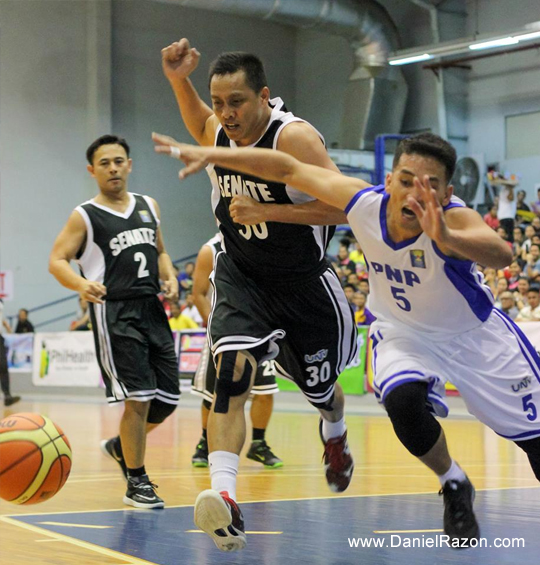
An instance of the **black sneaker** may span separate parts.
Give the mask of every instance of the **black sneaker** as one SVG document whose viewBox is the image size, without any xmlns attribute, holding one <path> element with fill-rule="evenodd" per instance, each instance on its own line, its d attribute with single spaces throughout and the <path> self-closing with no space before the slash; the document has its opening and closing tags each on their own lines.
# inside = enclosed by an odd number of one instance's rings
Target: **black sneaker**
<svg viewBox="0 0 540 565">
<path fill-rule="evenodd" d="M 265 440 L 257 440 L 253 441 L 247 454 L 247 458 L 261 463 L 268 468 L 278 468 L 283 466 L 283 461 L 272 452 Z"/>
<path fill-rule="evenodd" d="M 322 432 L 322 420 L 321 418 L 319 428 L 320 438 L 324 445 L 323 460 L 327 483 L 331 491 L 336 492 L 342 492 L 347 489 L 351 481 L 354 468 L 354 462 L 347 441 L 347 430 L 340 438 L 331 438 L 326 442 Z"/>
<path fill-rule="evenodd" d="M 21 397 L 19 396 L 15 396 L 9 395 L 4 397 L 4 406 L 8 407 L 20 401 L 21 399 Z"/>
<path fill-rule="evenodd" d="M 137 508 L 164 508 L 164 501 L 158 497 L 155 491 L 157 485 L 153 484 L 146 474 L 139 477 L 128 477 L 128 487 L 125 495 L 123 501 L 125 504 L 133 506 Z"/>
<path fill-rule="evenodd" d="M 475 496 L 475 489 L 467 477 L 464 481 L 448 480 L 438 493 L 444 497 L 444 531 L 450 538 L 450 543 L 454 540 L 459 540 L 460 544 L 453 546 L 459 548 L 470 546 L 467 540 L 478 539 L 480 533 L 479 526 L 473 511 L 473 503 Z"/>
<path fill-rule="evenodd" d="M 115 437 L 108 440 L 103 440 L 100 444 L 100 448 L 103 454 L 113 459 L 120 467 L 125 481 L 128 481 L 127 467 L 124 459 L 120 442 L 119 437 Z"/>
<path fill-rule="evenodd" d="M 224 491 L 220 493 L 214 490 L 209 489 L 200 493 L 196 500 L 194 510 L 194 520 L 196 525 L 213 539 L 217 547 L 222 551 L 236 551 L 244 548 L 247 542 L 244 527 L 244 523 L 242 514 L 237 504 L 229 497 L 228 492 Z"/>
<path fill-rule="evenodd" d="M 206 437 L 201 437 L 200 441 L 196 447 L 196 450 L 192 457 L 192 466 L 199 468 L 205 468 L 209 466 L 208 459 L 208 446 Z"/>
</svg>

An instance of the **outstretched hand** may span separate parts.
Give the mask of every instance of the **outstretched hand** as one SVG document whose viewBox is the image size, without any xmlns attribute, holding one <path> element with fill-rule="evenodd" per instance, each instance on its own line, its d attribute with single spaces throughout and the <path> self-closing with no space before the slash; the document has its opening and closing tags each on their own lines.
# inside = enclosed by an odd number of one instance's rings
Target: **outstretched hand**
<svg viewBox="0 0 540 565">
<path fill-rule="evenodd" d="M 182 161 L 186 165 L 184 169 L 180 170 L 179 177 L 182 180 L 189 176 L 198 172 L 205 167 L 208 163 L 205 155 L 207 151 L 203 148 L 187 144 L 179 143 L 171 137 L 156 133 L 152 133 L 152 138 L 155 144 L 155 152 L 165 154 Z"/>
<path fill-rule="evenodd" d="M 414 177 L 414 182 L 420 196 L 423 206 L 412 196 L 408 196 L 407 203 L 411 209 L 416 215 L 423 231 L 433 240 L 437 243 L 443 243 L 448 235 L 448 228 L 444 216 L 443 209 L 437 198 L 436 192 L 431 186 L 429 176 L 425 175 L 421 181 L 418 177 Z"/>
</svg>

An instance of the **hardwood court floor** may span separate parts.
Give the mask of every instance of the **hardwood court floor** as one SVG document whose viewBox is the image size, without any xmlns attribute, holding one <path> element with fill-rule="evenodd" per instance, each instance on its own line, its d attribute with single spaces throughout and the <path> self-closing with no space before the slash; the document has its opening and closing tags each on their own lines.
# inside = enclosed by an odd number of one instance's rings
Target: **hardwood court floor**
<svg viewBox="0 0 540 565">
<path fill-rule="evenodd" d="M 83 565 L 160 563 L 252 563 L 247 556 L 234 558 L 216 551 L 211 541 L 204 536 L 197 536 L 196 548 L 185 546 L 183 557 L 172 553 L 183 544 L 183 533 L 195 528 L 191 523 L 192 506 L 198 492 L 210 486 L 208 470 L 191 468 L 190 459 L 200 433 L 199 402 L 185 394 L 180 408 L 164 425 L 148 437 L 147 468 L 176 523 L 170 530 L 179 540 L 145 552 L 148 548 L 111 543 L 86 533 L 99 532 L 123 520 L 124 532 L 128 532 L 137 519 L 154 520 L 156 511 L 121 512 L 127 509 L 122 502 L 125 487 L 115 463 L 103 456 L 98 448 L 100 440 L 116 434 L 121 411 L 94 400 L 26 400 L 17 405 L 16 412 L 38 412 L 48 416 L 63 428 L 72 445 L 74 458 L 72 474 L 62 491 L 54 498 L 40 505 L 18 507 L 0 500 L 0 562 L 4 565 Z M 253 522 L 245 524 L 248 531 L 266 520 L 275 527 L 281 522 L 285 537 L 273 536 L 272 543 L 278 548 L 284 539 L 297 549 L 301 530 L 305 559 L 295 558 L 296 562 L 338 564 L 359 563 L 360 554 L 336 554 L 336 560 L 323 556 L 324 551 L 316 543 L 322 532 L 309 542 L 310 532 L 303 527 L 324 517 L 330 527 L 337 527 L 348 536 L 357 535 L 350 526 L 364 521 L 371 535 L 375 531 L 405 531 L 428 501 L 429 514 L 420 526 L 423 532 L 442 528 L 442 501 L 436 496 L 439 486 L 435 477 L 408 454 L 395 438 L 387 418 L 374 405 L 373 399 L 350 399 L 349 442 L 356 464 L 353 481 L 344 495 L 333 495 L 327 488 L 321 464 L 322 449 L 318 435 L 318 416 L 293 393 L 282 393 L 276 397 L 276 408 L 267 435 L 268 442 L 285 463 L 282 469 L 268 470 L 242 456 L 238 484 L 238 498 Z M 538 485 L 522 451 L 470 418 L 448 420 L 444 425 L 452 454 L 466 470 L 479 492 L 487 489 L 481 519 L 495 533 L 506 536 L 505 529 L 494 527 L 503 521 L 514 492 L 521 495 L 522 507 L 529 500 L 540 501 Z M 530 547 L 538 543 L 536 533 L 540 515 L 537 503 L 523 519 L 523 534 Z M 420 563 L 419 559 L 395 552 L 381 561 L 374 553 L 365 563 Z M 445 548 L 442 563 L 468 562 L 471 552 L 454 552 Z M 499 550 L 500 562 L 514 562 L 512 550 Z M 169 514 L 162 513 L 157 537 L 167 523 Z M 270 538 L 253 534 L 248 540 L 256 548 L 260 538 Z M 5 409 L 3 416 L 16 411 Z"/>
</svg>

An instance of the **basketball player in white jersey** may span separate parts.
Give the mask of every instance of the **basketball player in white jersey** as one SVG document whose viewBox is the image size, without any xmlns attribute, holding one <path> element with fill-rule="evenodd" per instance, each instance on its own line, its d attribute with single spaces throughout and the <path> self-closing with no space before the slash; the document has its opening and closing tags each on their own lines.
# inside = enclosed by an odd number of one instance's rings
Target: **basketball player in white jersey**
<svg viewBox="0 0 540 565">
<path fill-rule="evenodd" d="M 166 298 L 174 301 L 178 296 L 178 284 L 170 258 L 166 251 L 161 231 L 158 205 L 153 198 L 128 192 L 127 185 L 132 166 L 127 141 L 116 136 L 105 135 L 93 142 L 87 149 L 88 171 L 98 185 L 99 195 L 75 208 L 54 244 L 49 261 L 49 270 L 63 286 L 79 293 L 89 304 L 98 362 L 106 388 L 108 403 L 124 402 L 124 412 L 121 420 L 119 437 L 101 442 L 102 451 L 120 465 L 128 486 L 123 503 L 142 508 L 162 508 L 165 502 L 155 493 L 155 485 L 149 480 L 144 464 L 147 433 L 163 422 L 175 409 L 179 401 L 178 364 L 168 320 L 158 296 L 162 279 Z M 82 276 L 71 267 L 70 260 L 76 260 L 81 270 Z"/>
<path fill-rule="evenodd" d="M 282 460 L 273 453 L 265 438 L 266 432 L 273 410 L 274 396 L 279 390 L 276 381 L 274 360 L 266 360 L 257 369 L 254 384 L 251 390 L 252 397 L 250 415 L 252 423 L 252 442 L 246 456 L 251 459 L 262 464 L 267 468 L 275 469 L 283 466 Z M 201 414 L 202 418 L 202 434 L 192 459 L 192 466 L 197 467 L 208 467 L 207 423 L 215 390 L 216 371 L 207 341 L 202 351 L 200 361 L 193 379 L 192 393 L 202 398 Z M 204 325 L 207 326 L 211 310 L 211 302 L 212 290 L 210 279 L 214 266 L 216 257 L 222 250 L 221 243 L 222 239 L 220 232 L 203 245 L 198 253 L 193 274 L 193 287 L 192 291 L 195 304 L 203 319 Z"/>
<path fill-rule="evenodd" d="M 242 515 L 236 503 L 236 482 L 240 450 L 245 440 L 244 406 L 252 387 L 257 366 L 274 356 L 282 374 L 295 381 L 311 404 L 321 412 L 320 433 L 324 448 L 324 467 L 330 490 L 342 492 L 350 485 L 354 466 L 348 445 L 344 413 L 344 394 L 336 378 L 357 356 L 357 335 L 353 316 L 335 272 L 324 256 L 333 230 L 315 224 L 343 222 L 344 213 L 289 187 L 218 166 L 208 169 L 213 189 L 212 204 L 223 240 L 223 251 L 217 259 L 213 279 L 215 294 L 208 332 L 217 370 L 216 392 L 208 423 L 209 457 L 212 489 L 199 494 L 195 504 L 195 523 L 211 536 L 219 549 L 226 551 L 242 549 L 246 543 Z M 202 101 L 188 77 L 198 66 L 200 54 L 183 39 L 162 50 L 162 66 L 175 94 L 183 120 L 189 132 L 201 146 L 244 147 L 254 146 L 285 151 L 302 161 L 337 171 L 326 151 L 322 137 L 312 126 L 289 112 L 280 98 L 271 98 L 262 62 L 255 55 L 238 52 L 221 54 L 211 65 L 209 81 L 212 109 Z M 262 202 L 275 202 L 285 223 L 269 222 L 244 226 L 234 221 L 230 207 L 232 197 L 240 191 Z"/>
<path fill-rule="evenodd" d="M 387 175 L 385 185 L 370 187 L 364 182 L 300 162 L 285 153 L 252 149 L 197 148 L 176 143 L 169 138 L 155 135 L 156 150 L 180 158 L 188 166 L 179 173 L 182 178 L 199 170 L 209 162 L 271 180 L 283 182 L 345 211 L 351 226 L 369 264 L 370 297 L 369 308 L 377 318 L 370 330 L 373 343 L 374 386 L 377 397 L 387 410 L 397 436 L 407 449 L 438 475 L 445 504 L 444 529 L 454 547 L 462 547 L 480 534 L 473 510 L 474 489 L 464 471 L 449 455 L 443 431 L 433 414 L 443 417 L 449 412 L 444 397 L 444 383 L 449 380 L 458 388 L 470 412 L 501 436 L 512 440 L 526 452 L 536 477 L 540 480 L 540 359 L 528 340 L 510 319 L 493 307 L 493 297 L 475 263 L 502 269 L 511 262 L 512 254 L 506 243 L 484 223 L 480 216 L 452 194 L 453 188 L 449 183 L 455 167 L 456 155 L 454 148 L 440 137 L 426 133 L 402 140 L 396 150 L 392 172 Z"/>
</svg>

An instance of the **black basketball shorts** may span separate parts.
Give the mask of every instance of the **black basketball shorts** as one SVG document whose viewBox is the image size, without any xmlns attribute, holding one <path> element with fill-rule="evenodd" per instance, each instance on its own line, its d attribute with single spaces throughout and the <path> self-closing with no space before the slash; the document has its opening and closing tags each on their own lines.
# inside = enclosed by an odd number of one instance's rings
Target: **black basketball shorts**
<svg viewBox="0 0 540 565">
<path fill-rule="evenodd" d="M 338 278 L 330 266 L 318 277 L 288 285 L 259 286 L 250 278 L 244 275 L 225 252 L 217 254 L 215 267 L 211 279 L 214 289 L 212 309 L 209 321 L 210 346 L 214 357 L 227 350 L 248 350 L 256 357 L 259 364 L 266 359 L 276 358 L 277 374 L 292 380 L 297 384 L 310 402 L 314 404 L 324 404 L 332 398 L 335 382 L 340 374 L 357 356 L 357 334 L 352 310 L 345 296 Z"/>
<path fill-rule="evenodd" d="M 180 396 L 178 369 L 178 362 L 174 347 L 174 342 L 167 318 L 162 305 L 157 296 L 148 296 L 136 299 L 107 301 L 103 304 L 90 304 L 91 319 L 98 361 L 106 387 L 107 402 L 113 403 L 126 400 L 147 401 L 155 398 L 170 404 L 178 404 Z"/>
</svg>

